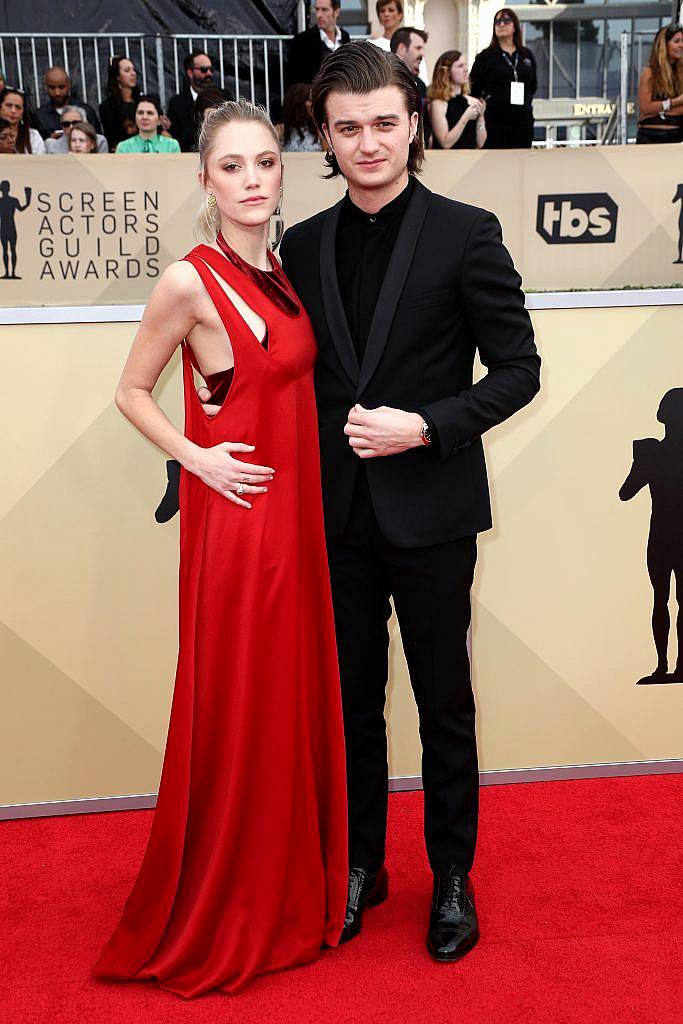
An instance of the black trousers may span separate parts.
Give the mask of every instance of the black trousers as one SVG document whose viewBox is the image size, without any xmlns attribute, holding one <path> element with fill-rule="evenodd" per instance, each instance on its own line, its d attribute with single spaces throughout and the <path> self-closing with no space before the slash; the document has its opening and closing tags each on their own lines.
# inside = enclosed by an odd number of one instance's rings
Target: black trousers
<svg viewBox="0 0 683 1024">
<path fill-rule="evenodd" d="M 425 838 L 431 868 L 440 873 L 455 865 L 463 874 L 471 869 L 476 841 L 478 809 L 478 769 L 475 730 L 475 712 L 466 639 L 470 620 L 470 593 L 476 560 L 476 536 L 424 548 L 402 549 L 389 544 L 383 537 L 374 514 L 364 465 L 360 466 L 348 524 L 341 539 L 328 545 L 343 700 L 348 780 L 350 864 L 376 871 L 384 861 L 388 786 L 387 739 L 384 715 L 388 674 L 388 621 L 391 611 L 389 597 L 393 597 L 419 715 L 425 807 Z"/>
</svg>

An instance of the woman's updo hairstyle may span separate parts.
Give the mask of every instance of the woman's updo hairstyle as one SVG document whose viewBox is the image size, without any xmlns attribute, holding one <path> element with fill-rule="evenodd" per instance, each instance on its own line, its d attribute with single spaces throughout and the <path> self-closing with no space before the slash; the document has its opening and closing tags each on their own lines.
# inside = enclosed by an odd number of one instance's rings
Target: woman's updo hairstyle
<svg viewBox="0 0 683 1024">
<path fill-rule="evenodd" d="M 263 106 L 240 99 L 235 101 L 231 100 L 207 110 L 199 130 L 197 149 L 198 149 L 201 181 L 205 182 L 207 159 L 214 145 L 217 133 L 223 126 L 236 122 L 253 122 L 261 124 L 269 130 L 273 138 L 275 151 L 280 152 L 280 141 L 276 130 L 267 112 Z M 220 211 L 215 204 L 212 210 L 203 198 L 201 209 L 195 221 L 194 234 L 198 240 L 211 243 L 215 241 L 217 233 L 221 230 Z"/>
</svg>

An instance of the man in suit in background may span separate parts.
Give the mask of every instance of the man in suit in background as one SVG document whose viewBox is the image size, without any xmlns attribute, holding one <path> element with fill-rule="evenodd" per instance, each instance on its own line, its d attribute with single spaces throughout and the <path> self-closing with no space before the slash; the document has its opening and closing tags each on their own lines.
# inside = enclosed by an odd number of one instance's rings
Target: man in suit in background
<svg viewBox="0 0 683 1024">
<path fill-rule="evenodd" d="M 503 242 L 495 215 L 432 193 L 416 180 L 423 158 L 420 99 L 412 70 L 395 56 L 365 42 L 352 43 L 328 57 L 313 85 L 313 115 L 330 146 L 326 158 L 333 175 L 343 173 L 349 185 L 346 197 L 330 209 L 288 229 L 281 246 L 282 264 L 311 318 L 319 346 L 316 376 L 324 505 L 345 720 L 349 807 L 350 872 L 348 906 L 342 942 L 359 933 L 364 908 L 387 897 L 387 873 L 384 864 L 388 782 L 385 695 L 388 673 L 388 619 L 393 596 L 420 719 L 427 850 L 434 877 L 427 946 L 435 960 L 456 961 L 477 943 L 479 930 L 469 873 L 474 856 L 478 810 L 478 774 L 474 705 L 466 640 L 470 619 L 470 592 L 476 560 L 476 534 L 492 526 L 482 435 L 528 403 L 539 389 L 539 360 L 518 276 Z M 473 385 L 473 363 L 477 349 L 488 373 Z"/>
<path fill-rule="evenodd" d="M 425 55 L 425 47 L 428 40 L 428 35 L 426 31 L 412 27 L 402 27 L 392 34 L 390 42 L 390 50 L 398 56 L 408 67 L 420 95 L 422 106 L 423 131 L 425 148 L 429 148 L 431 137 L 431 126 L 427 98 L 427 86 L 420 76 L 420 68 Z"/>
<path fill-rule="evenodd" d="M 67 106 L 76 105 L 84 111 L 86 120 L 95 128 L 96 133 L 101 133 L 101 126 L 99 118 L 91 106 L 84 102 L 78 95 L 72 84 L 70 77 L 62 66 L 55 65 L 47 70 L 44 79 L 45 88 L 48 94 L 48 98 L 36 111 L 40 131 L 44 138 L 58 139 L 63 135 L 61 122 L 62 114 Z"/>
<path fill-rule="evenodd" d="M 324 57 L 337 50 L 340 46 L 349 42 L 350 38 L 349 33 L 340 28 L 337 23 L 341 7 L 340 0 L 316 0 L 314 7 L 316 25 L 296 35 L 290 44 L 287 72 L 287 85 L 301 82 L 310 84 L 320 68 Z"/>
<path fill-rule="evenodd" d="M 170 98 L 168 112 L 171 123 L 171 132 L 179 143 L 183 152 L 190 152 L 195 148 L 198 125 L 195 105 L 199 94 L 205 87 L 213 84 L 213 64 L 211 59 L 204 51 L 194 50 L 183 59 L 185 82 L 182 91 Z"/>
</svg>

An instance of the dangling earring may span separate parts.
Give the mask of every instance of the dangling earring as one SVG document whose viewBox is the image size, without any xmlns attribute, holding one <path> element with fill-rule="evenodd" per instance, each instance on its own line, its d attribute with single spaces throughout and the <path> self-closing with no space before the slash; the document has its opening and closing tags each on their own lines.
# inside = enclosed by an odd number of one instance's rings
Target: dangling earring
<svg viewBox="0 0 683 1024">
<path fill-rule="evenodd" d="M 208 193 L 206 200 L 206 208 L 205 215 L 208 227 L 211 231 L 215 228 L 215 224 L 217 207 L 217 201 L 215 195 L 212 193 Z"/>
<path fill-rule="evenodd" d="M 276 209 L 273 214 L 271 219 L 274 220 L 273 231 L 273 235 L 271 243 L 271 247 L 274 251 L 278 248 L 284 231 L 284 220 L 281 213 L 281 207 L 283 199 L 283 191 L 281 187 L 280 192 L 280 198 Z"/>
</svg>

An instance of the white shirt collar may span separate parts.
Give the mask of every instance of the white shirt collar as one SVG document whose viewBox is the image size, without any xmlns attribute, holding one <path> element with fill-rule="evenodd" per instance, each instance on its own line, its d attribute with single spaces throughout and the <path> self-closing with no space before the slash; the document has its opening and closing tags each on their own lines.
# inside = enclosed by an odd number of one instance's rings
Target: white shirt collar
<svg viewBox="0 0 683 1024">
<path fill-rule="evenodd" d="M 341 45 L 341 29 L 337 24 L 336 33 L 334 41 L 331 41 L 323 29 L 319 29 L 321 40 L 326 47 L 331 50 L 335 50 Z"/>
<path fill-rule="evenodd" d="M 193 101 L 194 102 L 196 103 L 199 94 L 198 93 L 192 86 L 190 86 L 190 90 Z"/>
</svg>

